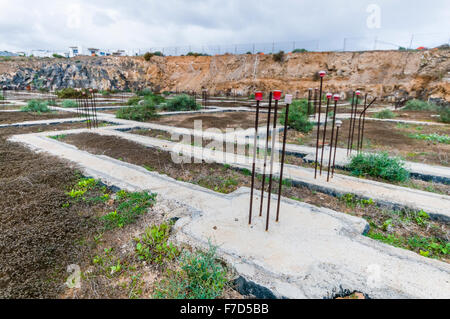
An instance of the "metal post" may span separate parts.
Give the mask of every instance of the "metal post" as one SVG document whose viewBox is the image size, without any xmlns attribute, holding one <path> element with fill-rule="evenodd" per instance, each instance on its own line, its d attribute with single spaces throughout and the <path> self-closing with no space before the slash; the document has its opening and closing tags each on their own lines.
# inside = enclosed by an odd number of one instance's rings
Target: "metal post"
<svg viewBox="0 0 450 319">
<path fill-rule="evenodd" d="M 329 108 L 330 100 L 332 96 L 331 92 L 326 95 L 327 99 L 327 104 L 325 118 L 324 130 L 322 142 L 321 163 L 320 161 L 320 177 L 322 174 L 323 159 L 325 143 L 327 127 L 327 120 Z"/>
<path fill-rule="evenodd" d="M 338 121 L 338 123 L 336 123 L 336 137 L 334 145 L 334 152 L 332 168 L 332 178 L 334 177 L 334 173 L 335 165 L 336 155 L 338 142 L 339 130 L 342 123 L 343 122 Z M 330 149 L 330 152 L 332 152 L 332 149 Z"/>
<path fill-rule="evenodd" d="M 255 126 L 254 141 L 253 148 L 254 146 L 253 154 L 252 173 L 251 184 L 251 188 L 249 216 L 249 225 L 251 224 L 252 216 L 253 195 L 254 189 L 254 182 L 256 166 L 256 157 L 258 145 L 258 129 L 259 113 L 260 97 L 262 100 L 262 92 L 257 92 L 255 93 L 256 105 L 256 109 Z"/>
<path fill-rule="evenodd" d="M 349 155 L 350 143 L 350 139 L 352 124 L 353 114 L 354 100 L 355 96 L 355 92 L 353 92 L 352 100 L 351 105 L 351 114 L 349 128 L 347 144 L 347 156 Z"/>
<path fill-rule="evenodd" d="M 282 149 L 281 166 L 280 170 L 279 187 L 278 192 L 277 205 L 276 222 L 278 222 L 279 221 L 280 203 L 282 187 L 283 175 L 284 164 L 285 158 L 285 150 L 287 134 L 288 117 L 289 113 L 289 106 L 292 101 L 292 96 L 290 95 L 286 95 L 285 98 L 286 105 L 285 112 L 283 142 Z"/>
<path fill-rule="evenodd" d="M 281 91 L 274 91 L 275 105 L 274 112 L 273 129 L 271 138 L 272 140 L 271 152 L 270 169 L 269 179 L 268 194 L 268 202 L 267 206 L 266 223 L 266 229 L 264 230 L 268 231 L 269 225 L 270 206 L 271 198 L 272 183 L 273 177 L 273 165 L 275 150 L 275 140 L 276 132 L 277 118 L 278 106 L 278 102 L 281 97 Z"/>
<path fill-rule="evenodd" d="M 311 106 L 312 92 L 312 88 L 309 88 L 308 93 L 308 102 L 307 107 L 308 105 L 308 117 L 311 113 Z"/>
<path fill-rule="evenodd" d="M 360 115 L 359 117 L 358 124 L 358 131 L 357 148 L 357 152 L 359 152 L 360 148 L 360 144 L 361 126 L 361 122 L 362 114 L 364 111 L 367 105 L 367 94 L 368 96 L 367 92 L 365 95 L 364 102 L 364 106 L 363 110 Z"/>
<path fill-rule="evenodd" d="M 360 91 L 357 90 L 356 93 L 356 99 L 354 111 L 352 126 L 351 138 L 350 145 L 350 154 L 352 153 L 353 147 L 354 129 L 355 131 L 356 120 L 358 104 L 359 99 Z"/>
<path fill-rule="evenodd" d="M 315 166 L 315 171 L 314 178 L 317 178 L 318 157 L 319 142 L 320 134 L 320 124 L 321 112 L 322 92 L 323 82 L 323 78 L 325 75 L 325 71 L 321 71 L 319 72 L 320 78 L 320 82 L 319 101 L 318 120 L 317 121 L 317 130 L 316 147 Z"/>
<path fill-rule="evenodd" d="M 339 96 L 340 95 L 336 94 L 334 96 L 334 101 L 335 101 L 333 118 L 332 125 L 332 130 L 330 142 L 330 148 L 328 165 L 327 178 L 327 182 L 329 182 L 330 171 L 331 161 L 332 152 L 333 146 L 334 135 L 335 121 L 337 109 L 337 101 L 339 100 Z"/>
<path fill-rule="evenodd" d="M 313 104 L 314 106 L 314 117 L 317 112 L 317 101 L 318 89 L 316 88 L 315 87 L 314 92 Z"/>
<path fill-rule="evenodd" d="M 271 112 L 272 96 L 272 92 L 270 92 L 269 95 L 269 107 L 267 119 L 267 123 L 266 140 L 264 156 L 263 173 L 262 177 L 261 198 L 260 208 L 260 212 L 259 216 L 262 216 L 262 212 L 264 195 L 265 178 L 266 166 L 267 159 L 268 145 L 268 141 L 270 129 L 270 120 Z"/>
<path fill-rule="evenodd" d="M 363 144 L 363 139 L 365 123 L 365 118 L 367 109 L 378 99 L 376 98 L 375 98 L 368 104 L 370 105 L 366 106 L 362 113 L 363 117 L 362 127 L 361 138 L 360 146 L 360 150 L 362 150 Z"/>
</svg>

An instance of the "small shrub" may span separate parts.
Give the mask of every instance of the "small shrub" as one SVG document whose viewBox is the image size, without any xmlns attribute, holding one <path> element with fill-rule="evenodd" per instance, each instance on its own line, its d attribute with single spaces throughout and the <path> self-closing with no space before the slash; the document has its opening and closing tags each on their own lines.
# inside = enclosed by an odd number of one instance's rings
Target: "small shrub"
<svg viewBox="0 0 450 319">
<path fill-rule="evenodd" d="M 181 270 L 173 272 L 169 272 L 169 277 L 158 283 L 155 290 L 154 297 L 160 299 L 214 299 L 222 296 L 225 287 L 228 282 L 227 273 L 220 263 L 216 259 L 216 247 L 210 245 L 209 251 L 205 252 L 185 253 L 182 257 L 180 264 Z"/>
<path fill-rule="evenodd" d="M 196 57 L 201 56 L 209 56 L 209 55 L 205 53 L 189 52 L 185 55 L 188 56 L 192 56 Z"/>
<path fill-rule="evenodd" d="M 56 100 L 47 100 L 46 102 L 48 106 L 57 106 Z"/>
<path fill-rule="evenodd" d="M 307 100 L 295 100 L 290 106 L 289 110 L 288 121 L 288 127 L 289 127 L 301 132 L 307 133 L 311 131 L 314 125 L 311 123 L 307 114 Z M 285 110 L 284 108 L 280 115 L 280 123 L 284 125 L 285 114 Z"/>
<path fill-rule="evenodd" d="M 440 121 L 446 123 L 450 123 L 450 107 L 442 107 L 439 114 Z"/>
<path fill-rule="evenodd" d="M 154 103 L 147 100 L 146 105 L 137 105 L 124 108 L 120 108 L 116 113 L 116 117 L 122 119 L 132 120 L 137 121 L 141 121 L 141 122 L 156 118 L 158 117 Z"/>
<path fill-rule="evenodd" d="M 0 100 L 4 100 L 5 99 L 3 95 L 1 93 L 0 95 Z"/>
<path fill-rule="evenodd" d="M 153 53 L 147 52 L 146 52 L 143 57 L 144 57 L 145 62 L 146 61 L 150 61 L 151 59 L 154 55 Z"/>
<path fill-rule="evenodd" d="M 420 100 L 414 99 L 406 102 L 405 106 L 402 110 L 421 111 L 434 111 L 438 109 L 438 106 L 435 104 Z"/>
<path fill-rule="evenodd" d="M 46 101 L 34 100 L 30 100 L 27 105 L 21 108 L 21 111 L 24 112 L 31 112 L 44 113 L 52 111 L 50 110 Z"/>
<path fill-rule="evenodd" d="M 176 258 L 180 252 L 172 243 L 168 243 L 168 239 L 170 234 L 170 226 L 164 223 L 160 225 L 155 225 L 150 228 L 146 228 L 144 234 L 139 238 L 135 238 L 136 245 L 134 249 L 139 260 L 143 260 L 161 265 Z"/>
<path fill-rule="evenodd" d="M 373 116 L 374 118 L 383 119 L 388 119 L 395 118 L 396 116 L 396 114 L 392 112 L 392 111 L 388 109 L 385 109 L 381 111 L 374 114 Z"/>
<path fill-rule="evenodd" d="M 117 194 L 117 200 L 119 204 L 116 210 L 100 218 L 103 220 L 106 229 L 121 228 L 136 221 L 139 217 L 141 215 L 147 212 L 148 208 L 152 207 L 156 200 L 156 193 L 140 192 L 136 192 L 130 193 L 123 191 L 119 191 Z"/>
<path fill-rule="evenodd" d="M 302 48 L 303 49 L 295 49 L 291 52 L 294 53 L 300 53 L 309 52 L 307 50 Z"/>
<path fill-rule="evenodd" d="M 56 91 L 56 95 L 61 99 L 75 98 L 79 98 L 82 96 L 82 92 L 80 91 L 78 91 L 72 88 L 66 88 Z"/>
<path fill-rule="evenodd" d="M 273 55 L 273 60 L 277 62 L 283 62 L 285 53 L 283 52 L 285 51 L 279 51 L 278 53 L 274 54 Z"/>
<path fill-rule="evenodd" d="M 62 59 L 60 58 L 66 58 L 63 56 L 59 54 L 55 53 L 52 55 L 54 58 Z"/>
<path fill-rule="evenodd" d="M 200 106 L 193 97 L 183 94 L 178 96 L 177 96 L 167 102 L 167 103 L 164 107 L 165 110 L 170 111 L 184 111 L 197 110 L 201 108 L 201 104 Z"/>
<path fill-rule="evenodd" d="M 365 154 L 361 153 L 353 157 L 352 158 L 348 168 L 350 169 L 352 175 L 357 176 L 369 176 L 376 177 L 395 182 L 403 182 L 409 179 L 409 172 L 404 168 L 404 164 L 402 160 L 395 157 L 391 157 L 385 152 L 381 153 L 371 154 Z"/>
<path fill-rule="evenodd" d="M 65 108 L 73 108 L 77 107 L 77 103 L 73 100 L 65 100 L 62 102 L 62 106 Z"/>
<path fill-rule="evenodd" d="M 131 97 L 127 102 L 128 105 L 138 105 L 138 104 L 141 99 L 141 97 L 137 96 L 133 97 Z"/>
</svg>

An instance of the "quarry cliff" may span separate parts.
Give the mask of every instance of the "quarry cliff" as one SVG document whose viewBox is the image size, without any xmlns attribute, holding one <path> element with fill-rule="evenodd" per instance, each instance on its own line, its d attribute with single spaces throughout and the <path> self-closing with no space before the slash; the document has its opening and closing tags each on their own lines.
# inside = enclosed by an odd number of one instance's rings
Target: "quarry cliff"
<svg viewBox="0 0 450 319">
<path fill-rule="evenodd" d="M 230 89 L 242 95 L 246 95 L 256 90 L 280 89 L 300 97 L 305 96 L 308 88 L 317 86 L 317 71 L 322 70 L 327 71 L 325 86 L 326 91 L 347 93 L 358 88 L 385 100 L 393 100 L 397 98 L 434 98 L 445 102 L 450 102 L 450 50 L 401 51 L 335 52 L 313 52 L 286 54 L 281 61 L 275 61 L 274 55 L 252 55 L 186 56 L 152 57 L 148 62 L 142 57 L 77 57 L 69 59 L 29 58 L 20 57 L 0 61 L 0 85 L 5 85 L 11 88 L 48 88 L 53 90 L 68 87 L 90 87 L 104 90 L 109 89 L 129 89 L 134 90 L 148 88 L 159 91 L 188 91 L 206 89 L 212 94 L 226 93 Z"/>
</svg>

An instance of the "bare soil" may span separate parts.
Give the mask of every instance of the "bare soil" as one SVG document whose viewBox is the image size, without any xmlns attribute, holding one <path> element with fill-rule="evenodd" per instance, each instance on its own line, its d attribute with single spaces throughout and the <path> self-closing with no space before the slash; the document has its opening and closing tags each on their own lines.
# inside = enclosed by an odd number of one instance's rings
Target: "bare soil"
<svg viewBox="0 0 450 319">
<path fill-rule="evenodd" d="M 82 213 L 96 208 L 81 201 L 65 208 L 62 205 L 68 201 L 66 193 L 78 178 L 76 171 L 71 165 L 55 158 L 40 154 L 36 154 L 17 144 L 6 142 L 3 137 L 12 133 L 11 129 L 6 133 L 1 130 L 0 147 L 0 224 L 0 298 L 55 298 L 64 290 L 63 285 L 67 276 L 66 267 L 71 264 L 79 264 L 87 254 L 91 247 L 78 244 L 84 238 L 91 235 L 97 227 L 96 221 L 91 214 Z"/>
<path fill-rule="evenodd" d="M 27 121 L 50 120 L 48 119 L 72 118 L 77 116 L 73 113 L 59 112 L 43 113 L 37 114 L 39 113 L 25 112 L 0 112 L 0 124 L 6 124 L 17 123 Z"/>
<path fill-rule="evenodd" d="M 201 120 L 203 129 L 210 128 L 217 128 L 223 131 L 227 128 L 237 128 L 246 129 L 254 127 L 255 117 L 256 113 L 252 112 L 227 112 L 223 113 L 180 115 L 162 116 L 154 120 L 150 120 L 149 122 L 159 123 L 157 124 L 167 125 L 192 129 L 194 128 L 194 121 Z M 261 126 L 267 122 L 263 115 L 259 122 Z"/>
<path fill-rule="evenodd" d="M 403 157 L 405 160 L 435 165 L 450 166 L 450 145 L 411 138 L 409 135 L 418 133 L 423 134 L 430 134 L 435 133 L 442 134 L 450 134 L 450 125 L 443 126 L 421 125 L 408 125 L 369 120 L 365 122 L 363 149 L 369 151 L 387 151 L 390 155 Z M 289 143 L 312 146 L 316 146 L 316 125 L 313 130 L 306 134 L 289 129 L 287 139 Z M 338 147 L 347 148 L 350 120 L 344 120 L 339 132 Z M 358 120 L 355 127 L 353 146 L 356 149 L 358 134 Z M 328 123 L 326 145 L 328 145 L 331 134 L 331 123 Z M 323 127 L 321 127 L 321 132 L 319 143 L 322 146 L 322 137 Z"/>
</svg>

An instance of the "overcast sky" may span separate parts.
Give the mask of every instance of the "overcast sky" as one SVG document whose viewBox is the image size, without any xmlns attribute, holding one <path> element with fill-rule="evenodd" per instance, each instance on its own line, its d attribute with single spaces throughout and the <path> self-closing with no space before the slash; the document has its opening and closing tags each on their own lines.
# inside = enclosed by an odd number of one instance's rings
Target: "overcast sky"
<svg viewBox="0 0 450 319">
<path fill-rule="evenodd" d="M 450 37 L 450 0 L 425 1 L 421 0 L 382 0 L 378 1 L 352 0 L 187 0 L 68 0 L 64 1 L 48 0 L 0 0 L 0 50 L 41 49 L 64 49 L 69 46 L 78 45 L 112 49 L 121 48 L 126 49 L 189 45 L 237 44 L 255 42 L 290 41 L 307 41 L 319 39 L 321 47 L 330 46 L 333 40 L 340 46 L 344 37 L 377 37 L 381 41 L 408 46 L 412 32 L 425 35 L 416 35 L 413 45 L 431 45 L 430 41 L 447 43 Z M 350 45 L 358 39 L 348 39 Z"/>
</svg>

